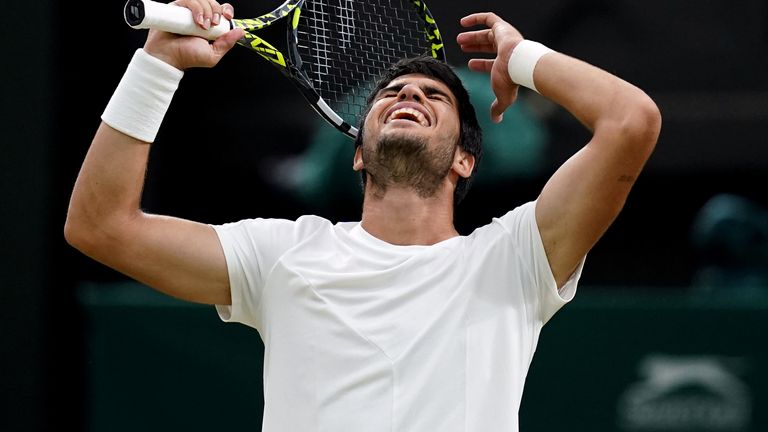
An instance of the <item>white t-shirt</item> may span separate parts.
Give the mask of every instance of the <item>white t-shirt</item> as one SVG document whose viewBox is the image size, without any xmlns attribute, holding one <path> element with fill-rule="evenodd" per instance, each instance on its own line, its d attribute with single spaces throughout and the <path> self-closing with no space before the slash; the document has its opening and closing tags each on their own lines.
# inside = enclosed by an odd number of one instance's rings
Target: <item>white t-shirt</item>
<svg viewBox="0 0 768 432">
<path fill-rule="evenodd" d="M 584 261 L 559 293 L 547 260 L 534 216 L 534 202 L 528 202 L 467 236 L 458 236 L 430 246 L 396 246 L 373 237 L 357 223 L 334 223 L 309 215 L 296 220 L 254 219 L 215 227 L 224 249 L 231 284 L 232 306 L 217 306 L 221 319 L 257 328 L 265 344 L 263 432 L 486 432 L 518 430 L 518 411 L 525 379 L 542 326 L 563 305 L 573 297 Z"/>
</svg>

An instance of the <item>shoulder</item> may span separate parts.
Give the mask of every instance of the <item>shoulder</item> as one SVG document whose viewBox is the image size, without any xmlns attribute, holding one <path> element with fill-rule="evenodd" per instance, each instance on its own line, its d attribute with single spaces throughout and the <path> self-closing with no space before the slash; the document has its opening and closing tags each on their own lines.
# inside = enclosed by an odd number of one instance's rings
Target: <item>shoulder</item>
<svg viewBox="0 0 768 432">
<path fill-rule="evenodd" d="M 519 227 L 517 226 L 533 223 L 535 224 L 535 215 L 536 201 L 529 201 L 515 208 L 499 218 L 495 218 L 493 222 L 500 224 L 507 229 Z"/>
<path fill-rule="evenodd" d="M 469 237 L 475 239 L 482 241 L 486 241 L 490 238 L 496 238 L 509 235 L 516 236 L 522 232 L 529 232 L 533 229 L 537 230 L 535 216 L 535 211 L 536 201 L 529 201 L 509 211 L 501 216 L 493 218 L 490 223 L 476 229 Z"/>
<path fill-rule="evenodd" d="M 294 220 L 278 218 L 260 218 L 244 219 L 229 223 L 212 226 L 221 238 L 268 239 L 275 241 L 297 241 L 320 231 L 333 229 L 332 223 L 324 218 L 312 215 L 306 215 Z"/>
<path fill-rule="evenodd" d="M 216 228 L 225 230 L 234 229 L 247 229 L 274 228 L 278 229 L 283 228 L 308 229 L 314 229 L 332 226 L 331 222 L 324 218 L 312 215 L 305 215 L 294 220 L 282 218 L 256 218 L 242 219 L 237 221 L 215 225 L 211 225 Z"/>
<path fill-rule="evenodd" d="M 313 215 L 304 215 L 295 220 L 295 224 L 298 229 L 312 231 L 326 229 L 324 230 L 333 229 L 333 223 L 329 220 L 325 218 L 319 216 Z"/>
</svg>

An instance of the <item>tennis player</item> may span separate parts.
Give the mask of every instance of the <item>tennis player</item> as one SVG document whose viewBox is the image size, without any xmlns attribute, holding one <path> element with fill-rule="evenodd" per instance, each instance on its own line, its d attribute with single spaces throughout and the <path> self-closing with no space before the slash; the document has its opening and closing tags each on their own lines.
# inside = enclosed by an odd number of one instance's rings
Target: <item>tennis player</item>
<svg viewBox="0 0 768 432">
<path fill-rule="evenodd" d="M 470 69 L 488 73 L 496 99 L 490 110 L 495 122 L 515 100 L 519 86 L 526 86 L 565 108 L 591 131 L 591 139 L 552 175 L 535 201 L 510 206 L 510 211 L 464 237 L 453 225 L 454 210 L 481 156 L 480 129 L 464 88 L 448 66 L 431 60 L 409 60 L 396 65 L 374 91 L 351 166 L 365 175 L 362 221 L 335 224 L 315 215 L 294 220 L 253 219 L 217 226 L 142 212 L 139 205 L 150 146 L 185 68 L 215 65 L 242 34 L 235 29 L 211 44 L 201 39 L 151 32 L 143 49 L 137 53 L 105 111 L 74 188 L 65 229 L 66 240 L 87 255 L 172 297 L 215 305 L 221 319 L 257 328 L 265 344 L 263 431 L 363 431 L 516 431 L 524 381 L 543 325 L 574 296 L 586 255 L 617 216 L 657 140 L 661 122 L 658 108 L 643 91 L 609 73 L 522 37 L 514 27 L 491 12 L 465 16 L 460 24 L 471 29 L 457 36 L 462 50 L 490 55 L 469 61 Z M 192 9 L 202 27 L 233 14 L 232 6 L 198 0 L 177 2 Z"/>
</svg>

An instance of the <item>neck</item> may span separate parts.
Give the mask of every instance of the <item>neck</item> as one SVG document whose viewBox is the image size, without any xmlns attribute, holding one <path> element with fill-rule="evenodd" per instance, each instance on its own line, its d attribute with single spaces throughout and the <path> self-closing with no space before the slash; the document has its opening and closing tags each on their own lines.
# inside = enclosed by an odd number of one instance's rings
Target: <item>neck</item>
<svg viewBox="0 0 768 432">
<path fill-rule="evenodd" d="M 383 194 L 372 193 L 370 185 L 366 187 L 361 226 L 369 233 L 379 239 L 395 245 L 431 245 L 459 235 L 453 224 L 453 204 L 452 195 L 445 196 L 445 190 L 439 191 L 434 197 L 426 198 L 421 197 L 412 189 L 390 186 Z"/>
</svg>

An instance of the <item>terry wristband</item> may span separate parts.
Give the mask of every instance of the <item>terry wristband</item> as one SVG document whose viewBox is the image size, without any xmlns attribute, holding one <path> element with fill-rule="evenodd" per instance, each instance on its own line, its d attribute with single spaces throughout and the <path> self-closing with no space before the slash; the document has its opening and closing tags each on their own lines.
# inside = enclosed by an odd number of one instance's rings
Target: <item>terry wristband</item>
<svg viewBox="0 0 768 432">
<path fill-rule="evenodd" d="M 147 53 L 142 49 L 138 49 L 131 60 L 126 71 L 103 113 L 101 119 L 109 126 L 129 136 L 149 143 L 153 142 L 184 72 Z"/>
<path fill-rule="evenodd" d="M 528 40 L 522 40 L 513 50 L 508 63 L 508 72 L 513 82 L 538 92 L 534 84 L 533 75 L 536 65 L 541 57 L 553 51 L 553 50 L 540 43 Z"/>
</svg>

